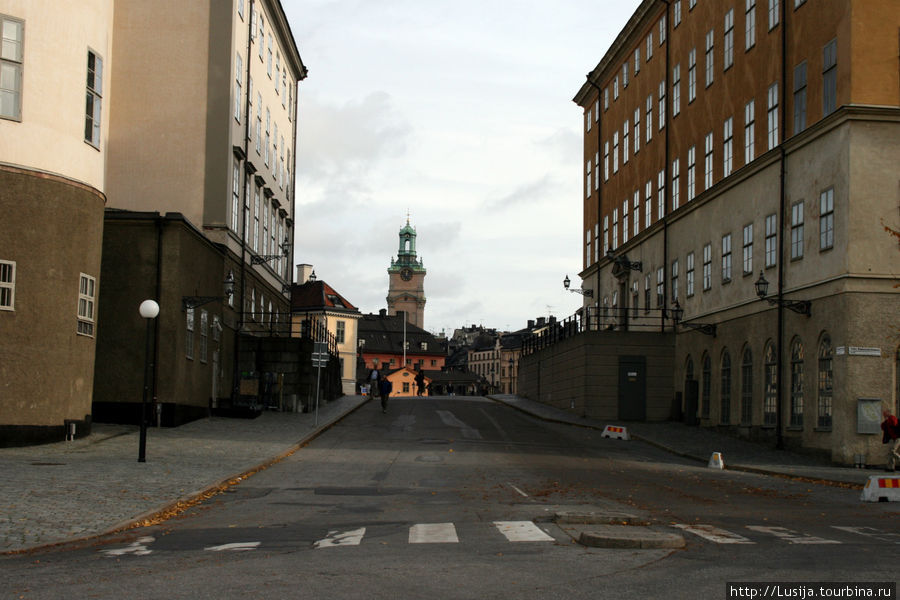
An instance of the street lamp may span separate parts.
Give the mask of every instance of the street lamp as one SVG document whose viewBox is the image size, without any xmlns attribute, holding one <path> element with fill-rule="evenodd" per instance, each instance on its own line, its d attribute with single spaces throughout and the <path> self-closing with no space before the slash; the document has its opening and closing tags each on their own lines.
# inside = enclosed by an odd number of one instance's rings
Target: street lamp
<svg viewBox="0 0 900 600">
<path fill-rule="evenodd" d="M 230 271 L 223 282 L 224 288 L 224 295 L 220 296 L 186 296 L 182 297 L 182 305 L 184 310 L 192 309 L 214 301 L 224 300 L 232 297 L 234 293 L 235 283 L 234 273 Z"/>
<path fill-rule="evenodd" d="M 158 316 L 160 308 L 156 301 L 149 299 L 144 301 L 140 305 L 139 310 L 140 316 L 146 320 L 146 346 L 144 380 L 144 386 L 141 406 L 140 421 L 139 455 L 138 462 L 145 462 L 146 448 L 147 424 L 147 407 L 151 376 L 153 347 L 152 324 L 154 319 Z"/>
<path fill-rule="evenodd" d="M 563 282 L 565 289 L 573 293 L 578 293 L 586 297 L 593 297 L 593 289 L 580 289 L 582 288 L 574 289 L 570 289 L 571 281 L 567 274 Z"/>
<path fill-rule="evenodd" d="M 673 300 L 673 306 L 671 310 L 673 320 L 676 330 L 679 325 L 683 327 L 699 331 L 703 334 L 716 337 L 716 324 L 682 322 L 684 311 L 677 300 Z"/>
<path fill-rule="evenodd" d="M 755 283 L 756 292 L 758 297 L 762 300 L 766 300 L 771 304 L 777 304 L 807 317 L 811 316 L 811 302 L 807 300 L 787 300 L 776 297 L 767 297 L 769 284 L 761 270 L 759 278 Z"/>
</svg>

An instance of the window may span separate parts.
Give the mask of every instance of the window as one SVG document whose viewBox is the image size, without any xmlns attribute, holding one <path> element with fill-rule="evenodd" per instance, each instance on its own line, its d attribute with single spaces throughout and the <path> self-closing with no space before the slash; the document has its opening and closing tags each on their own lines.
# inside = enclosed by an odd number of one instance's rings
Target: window
<svg viewBox="0 0 900 600">
<path fill-rule="evenodd" d="M 13 311 L 15 308 L 15 280 L 16 262 L 12 261 L 0 260 L 0 310 Z"/>
<path fill-rule="evenodd" d="M 257 93 L 257 110 L 256 137 L 255 144 L 256 142 L 256 151 L 258 155 L 261 153 L 261 148 L 262 138 L 261 134 L 262 130 L 262 100 L 261 93 Z"/>
<path fill-rule="evenodd" d="M 666 81 L 662 80 L 659 85 L 658 96 L 658 129 L 661 130 L 665 127 L 666 115 Z"/>
<path fill-rule="evenodd" d="M 271 130 L 271 115 L 270 110 L 267 106 L 266 111 L 266 124 L 264 146 L 265 144 L 264 159 L 264 164 L 269 167 L 269 160 L 270 146 L 271 136 L 270 138 Z"/>
<path fill-rule="evenodd" d="M 632 281 L 632 301 L 633 315 L 636 319 L 639 315 L 639 302 L 638 287 L 639 285 L 637 280 Z"/>
<path fill-rule="evenodd" d="M 235 72 L 234 117 L 237 122 L 240 123 L 241 117 L 242 85 L 242 78 L 243 72 L 241 55 L 236 53 Z"/>
<path fill-rule="evenodd" d="M 657 219 L 663 219 L 665 208 L 665 191 L 666 187 L 665 180 L 665 169 L 658 171 L 657 178 Z"/>
<path fill-rule="evenodd" d="M 609 219 L 608 215 L 604 216 L 603 223 L 603 248 L 604 256 L 609 250 Z"/>
<path fill-rule="evenodd" d="M 727 177 L 731 174 L 733 167 L 733 117 L 730 117 L 724 121 L 723 132 L 723 177 Z"/>
<path fill-rule="evenodd" d="M 639 190 L 635 190 L 633 198 L 633 210 L 632 214 L 633 226 L 633 236 L 637 236 L 639 232 L 640 226 L 639 212 L 640 208 L 640 194 Z"/>
<path fill-rule="evenodd" d="M 696 6 L 697 2 L 697 0 L 689 0 L 689 10 L 693 10 Z"/>
<path fill-rule="evenodd" d="M 819 345 L 818 360 L 818 401 L 817 428 L 830 429 L 832 425 L 833 372 L 833 352 L 830 339 L 826 334 Z"/>
<path fill-rule="evenodd" d="M 243 231 L 243 239 L 249 246 L 250 240 L 250 233 L 251 213 L 250 215 L 251 207 L 250 203 L 251 193 L 250 189 L 251 187 L 251 178 L 249 172 L 245 178 L 244 199 L 244 214 L 242 227 Z"/>
<path fill-rule="evenodd" d="M 778 83 L 776 82 L 769 87 L 767 97 L 768 138 L 768 150 L 775 148 L 779 142 L 778 107 Z"/>
<path fill-rule="evenodd" d="M 622 160 L 623 164 L 628 163 L 629 159 L 629 138 L 630 124 L 627 118 L 624 123 L 623 130 L 623 156 Z"/>
<path fill-rule="evenodd" d="M 731 362 L 730 355 L 726 349 L 722 355 L 720 372 L 721 376 L 720 399 L 720 424 L 730 424 L 732 379 L 731 372 Z"/>
<path fill-rule="evenodd" d="M 619 132 L 615 131 L 613 134 L 613 174 L 617 173 L 619 168 Z"/>
<path fill-rule="evenodd" d="M 345 343 L 346 339 L 346 322 L 339 320 L 336 323 L 336 341 L 339 345 Z"/>
<path fill-rule="evenodd" d="M 615 101 L 618 99 L 619 95 L 619 77 L 620 76 L 616 75 L 613 82 L 613 100 Z"/>
<path fill-rule="evenodd" d="M 600 258 L 600 251 L 599 228 L 599 223 L 594 223 L 594 262 L 598 262 Z"/>
<path fill-rule="evenodd" d="M 629 238 L 629 217 L 628 202 L 627 197 L 622 206 L 622 242 L 623 244 L 627 242 Z"/>
<path fill-rule="evenodd" d="M 260 60 L 262 61 L 264 57 L 265 36 L 264 27 L 264 17 L 260 12 L 259 20 L 258 41 L 257 39 L 258 47 L 258 55 Z"/>
<path fill-rule="evenodd" d="M 657 302 L 656 303 L 658 308 L 664 307 L 665 280 L 664 275 L 665 277 L 664 267 L 659 267 L 657 270 L 656 298 Z"/>
<path fill-rule="evenodd" d="M 267 73 L 271 80 L 272 74 L 272 69 L 273 47 L 273 37 L 271 33 L 269 33 L 268 38 L 267 55 L 266 59 L 267 67 Z"/>
<path fill-rule="evenodd" d="M 609 89 L 607 86 L 603 91 L 603 95 L 604 111 L 607 111 L 609 107 Z"/>
<path fill-rule="evenodd" d="M 678 259 L 674 259 L 671 264 L 671 286 L 672 298 L 673 302 L 677 300 L 679 295 L 679 284 L 678 286 L 679 278 L 678 280 L 679 272 L 679 263 Z"/>
<path fill-rule="evenodd" d="M 764 383 L 765 387 L 763 423 L 766 426 L 775 426 L 777 422 L 776 410 L 777 404 L 777 388 L 778 384 L 777 371 L 777 359 L 773 344 L 771 342 L 767 344 L 765 352 L 765 366 Z"/>
<path fill-rule="evenodd" d="M 646 104 L 646 143 L 649 144 L 652 139 L 653 131 L 653 100 L 652 93 L 647 97 Z M 664 85 L 661 85 L 661 89 L 664 90 Z"/>
<path fill-rule="evenodd" d="M 600 171 L 599 158 L 599 151 L 595 153 L 594 162 L 594 189 L 599 190 Z"/>
<path fill-rule="evenodd" d="M 701 392 L 702 396 L 701 403 L 701 416 L 708 419 L 710 412 L 711 376 L 711 360 L 708 354 L 704 354 L 702 361 L 701 386 Z"/>
<path fill-rule="evenodd" d="M 599 94 L 597 100 L 595 100 L 594 112 L 595 122 L 599 122 L 600 105 Z"/>
<path fill-rule="evenodd" d="M 640 70 L 640 47 L 636 47 L 634 51 L 634 76 L 636 77 Z"/>
<path fill-rule="evenodd" d="M 589 228 L 586 232 L 585 241 L 585 266 L 590 265 L 591 263 L 591 233 Z"/>
<path fill-rule="evenodd" d="M 713 183 L 713 133 L 709 132 L 705 139 L 705 154 L 704 189 L 708 189 L 712 187 Z"/>
<path fill-rule="evenodd" d="M 745 154 L 744 163 L 749 164 L 754 160 L 755 156 L 755 100 L 750 100 L 745 106 L 745 123 L 744 132 Z"/>
<path fill-rule="evenodd" d="M 237 10 L 241 20 L 244 20 L 244 0 L 238 0 L 238 5 Z"/>
<path fill-rule="evenodd" d="M 837 59 L 836 48 L 836 40 L 832 40 L 824 46 L 823 55 L 823 116 L 827 116 L 836 110 L 837 105 L 836 92 L 836 63 Z"/>
<path fill-rule="evenodd" d="M 591 174 L 591 162 L 587 161 L 586 165 L 585 186 L 585 192 L 586 198 L 590 198 L 591 194 L 591 183 L 592 179 Z"/>
<path fill-rule="evenodd" d="M 692 252 L 686 255 L 686 297 L 692 297 L 694 294 L 694 284 L 695 262 L 694 252 Z"/>
<path fill-rule="evenodd" d="M 233 292 L 228 296 L 227 301 L 229 306 L 233 308 L 234 304 L 235 295 Z M 233 271 L 229 271 L 228 279 L 234 282 L 234 276 Z M 218 336 L 216 333 L 215 338 L 218 342 Z"/>
<path fill-rule="evenodd" d="M 691 146 L 688 151 L 687 168 L 687 175 L 688 179 L 687 188 L 688 201 L 693 199 L 695 195 L 695 146 Z"/>
<path fill-rule="evenodd" d="M 672 169 L 672 211 L 676 210 L 679 206 L 679 201 L 680 177 L 679 173 L 680 169 L 680 160 L 676 158 L 673 160 Z"/>
<path fill-rule="evenodd" d="M 730 233 L 722 236 L 722 282 L 725 283 L 730 282 L 732 277 L 732 238 Z"/>
<path fill-rule="evenodd" d="M 820 250 L 825 250 L 833 248 L 834 242 L 834 192 L 833 188 L 829 188 L 820 194 L 820 215 L 819 219 L 820 233 Z"/>
<path fill-rule="evenodd" d="M 734 10 L 732 7 L 726 14 L 724 18 L 724 45 L 723 70 L 727 70 L 733 65 L 734 57 Z"/>
<path fill-rule="evenodd" d="M 806 128 L 807 110 L 807 64 L 805 61 L 794 67 L 793 78 L 793 132 L 795 135 L 801 132 Z"/>
<path fill-rule="evenodd" d="M 803 202 L 801 201 L 792 205 L 791 210 L 792 217 L 791 226 L 791 259 L 801 259 L 803 256 L 804 234 L 804 219 Z"/>
<path fill-rule="evenodd" d="M 4 118 L 17 120 L 21 118 L 21 109 L 23 70 L 24 22 L 0 14 L 0 118 Z"/>
<path fill-rule="evenodd" d="M 221 338 L 221 323 L 220 319 L 218 315 L 214 315 L 212 322 L 212 333 L 213 341 L 219 342 Z"/>
<path fill-rule="evenodd" d="M 673 117 L 678 115 L 680 112 L 680 64 L 677 64 L 673 69 L 673 91 L 672 100 L 673 110 L 672 108 Z"/>
<path fill-rule="evenodd" d="M 778 25 L 779 21 L 779 0 L 768 0 L 768 28 L 770 31 Z"/>
<path fill-rule="evenodd" d="M 777 261 L 777 218 L 775 214 L 771 214 L 766 217 L 765 226 L 765 264 L 766 268 L 775 266 Z"/>
<path fill-rule="evenodd" d="M 708 291 L 711 287 L 711 244 L 706 244 L 703 248 L 703 270 L 702 274 L 703 278 L 703 290 Z"/>
<path fill-rule="evenodd" d="M 79 291 L 77 311 L 77 334 L 93 337 L 94 331 L 94 311 L 96 279 L 90 276 L 82 273 L 80 275 Z"/>
<path fill-rule="evenodd" d="M 803 401 L 804 375 L 803 362 L 804 356 L 802 343 L 796 337 L 791 344 L 791 388 L 790 411 L 790 427 L 802 428 L 803 424 Z"/>
<path fill-rule="evenodd" d="M 653 32 L 651 31 L 648 35 L 646 39 L 646 61 L 649 62 L 653 55 Z"/>
<path fill-rule="evenodd" d="M 612 237 L 612 249 L 615 250 L 618 246 L 618 209 L 614 209 L 613 212 Z"/>
<path fill-rule="evenodd" d="M 268 200 L 263 200 L 262 232 L 262 239 L 261 254 L 265 255 L 269 253 L 269 204 Z M 274 247 L 272 251 L 274 254 Z"/>
<path fill-rule="evenodd" d="M 696 48 L 694 48 L 689 51 L 688 64 L 689 68 L 688 73 L 688 104 L 694 101 L 696 97 Z"/>
<path fill-rule="evenodd" d="M 756 37 L 756 0 L 746 0 L 745 17 L 745 50 L 749 50 L 755 45 Z"/>
<path fill-rule="evenodd" d="M 624 62 L 622 69 L 623 88 L 627 88 L 629 83 L 629 73 L 628 62 Z"/>
<path fill-rule="evenodd" d="M 753 378 L 752 359 L 752 353 L 750 349 L 746 348 L 743 354 L 741 366 L 741 415 L 740 419 L 741 425 L 747 426 L 751 425 L 752 419 Z"/>
<path fill-rule="evenodd" d="M 675 0 L 673 8 L 674 9 L 673 20 L 673 28 L 677 28 L 681 21 L 681 0 Z"/>
<path fill-rule="evenodd" d="M 103 68 L 102 59 L 89 49 L 87 59 L 87 79 L 85 121 L 85 141 L 96 147 L 100 146 Z M 6 41 L 4 36 L 3 44 L 5 49 Z M 0 87 L 6 88 L 5 84 Z"/>
<path fill-rule="evenodd" d="M 742 254 L 743 274 L 746 275 L 751 275 L 753 271 L 753 223 L 745 225 L 743 229 L 743 250 Z"/>
<path fill-rule="evenodd" d="M 609 141 L 604 142 L 604 154 L 603 161 L 604 159 L 603 168 L 603 173 L 604 181 L 608 181 L 609 177 L 609 152 L 610 150 L 609 145 Z"/>
<path fill-rule="evenodd" d="M 640 148 L 641 133 L 640 128 L 640 121 L 641 111 L 639 107 L 634 110 L 634 153 L 638 155 Z"/>
<path fill-rule="evenodd" d="M 586 131 L 589 132 L 591 131 L 593 121 L 592 120 L 592 113 L 591 109 L 587 109 L 589 110 L 585 113 L 585 121 Z"/>
<path fill-rule="evenodd" d="M 186 326 L 185 349 L 185 355 L 187 359 L 193 360 L 194 356 L 194 330 L 195 326 L 194 307 L 189 307 L 185 309 L 186 315 Z"/>
<path fill-rule="evenodd" d="M 649 313 L 651 308 L 651 291 L 650 274 L 644 276 L 644 305 L 645 313 Z"/>
<path fill-rule="evenodd" d="M 666 34 L 667 24 L 666 15 L 664 14 L 660 19 L 658 23 L 659 39 L 659 45 L 661 46 L 666 40 Z"/>
<path fill-rule="evenodd" d="M 714 29 L 711 29 L 706 35 L 705 67 L 706 75 L 706 87 L 708 87 L 714 82 Z"/>
<path fill-rule="evenodd" d="M 201 310 L 200 315 L 200 363 L 207 363 L 208 347 L 208 312 L 205 310 Z"/>
<path fill-rule="evenodd" d="M 644 219 L 645 229 L 650 227 L 652 222 L 652 208 L 651 204 L 652 200 L 652 180 L 648 180 L 645 186 Z"/>
</svg>

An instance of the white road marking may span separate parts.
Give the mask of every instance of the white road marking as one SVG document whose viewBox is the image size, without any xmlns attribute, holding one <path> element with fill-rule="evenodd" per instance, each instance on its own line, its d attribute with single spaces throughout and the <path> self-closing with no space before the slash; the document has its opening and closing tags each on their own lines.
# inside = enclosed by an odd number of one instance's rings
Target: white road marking
<svg viewBox="0 0 900 600">
<path fill-rule="evenodd" d="M 327 537 L 314 543 L 315 549 L 330 547 L 355 545 L 359 545 L 366 531 L 365 527 L 344 532 L 336 530 L 330 530 Z"/>
<path fill-rule="evenodd" d="M 121 556 L 127 554 L 132 554 L 136 556 L 141 556 L 149 554 L 153 552 L 145 546 L 155 541 L 155 537 L 147 537 L 142 537 L 128 546 L 124 548 L 109 550 L 102 550 L 103 554 L 110 556 Z"/>
<path fill-rule="evenodd" d="M 478 430 L 469 426 L 460 420 L 450 411 L 438 410 L 437 413 L 444 424 L 453 427 L 459 427 L 464 438 L 471 439 L 482 439 L 482 436 Z"/>
<path fill-rule="evenodd" d="M 870 527 L 831 526 L 836 529 L 870 537 L 889 543 L 900 544 L 900 534 L 891 532 L 886 532 Z"/>
<path fill-rule="evenodd" d="M 258 549 L 260 542 L 241 542 L 239 543 L 229 543 L 205 548 L 206 551 L 246 551 Z"/>
<path fill-rule="evenodd" d="M 522 496 L 528 498 L 526 497 L 530 497 L 524 492 L 516 486 L 510 483 L 506 483 L 508 485 Z"/>
<path fill-rule="evenodd" d="M 700 524 L 691 525 L 687 524 L 674 524 L 673 526 L 713 542 L 721 544 L 753 544 L 754 542 L 745 537 L 726 530 L 720 529 L 710 525 Z"/>
<path fill-rule="evenodd" d="M 494 524 L 501 533 L 511 542 L 546 541 L 554 541 L 554 538 L 547 534 L 531 521 L 495 521 Z"/>
<path fill-rule="evenodd" d="M 425 543 L 457 543 L 459 542 L 456 530 L 453 523 L 435 523 L 431 524 L 417 524 L 410 527 L 408 540 L 410 544 Z"/>
<path fill-rule="evenodd" d="M 814 536 L 805 535 L 795 531 L 782 527 L 754 526 L 746 526 L 751 530 L 775 536 L 792 544 L 840 544 L 841 542 L 834 540 L 830 540 Z"/>
</svg>

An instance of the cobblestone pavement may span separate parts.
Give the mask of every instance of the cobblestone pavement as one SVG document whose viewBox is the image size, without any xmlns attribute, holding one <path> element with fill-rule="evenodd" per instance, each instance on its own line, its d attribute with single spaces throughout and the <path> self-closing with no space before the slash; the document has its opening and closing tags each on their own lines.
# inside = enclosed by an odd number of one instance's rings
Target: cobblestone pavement
<svg viewBox="0 0 900 600">
<path fill-rule="evenodd" d="M 315 413 L 287 413 L 265 412 L 255 419 L 206 418 L 174 428 L 149 428 L 145 463 L 137 463 L 139 435 L 137 426 L 94 424 L 91 435 L 74 441 L 26 447 L 0 449 L 0 554 L 89 537 L 116 530 L 193 497 L 289 453 L 364 403 L 365 399 L 358 396 L 347 396 L 321 406 L 317 419 Z"/>
<path fill-rule="evenodd" d="M 146 463 L 138 463 L 138 429 L 133 426 L 95 424 L 90 436 L 75 441 L 27 447 L 0 449 L 0 555 L 95 536 L 124 528 L 283 457 L 366 402 L 361 396 L 346 396 L 321 407 L 317 421 L 314 413 L 287 413 L 265 412 L 255 419 L 206 418 L 174 428 L 151 428 L 148 432 Z M 741 440 L 705 428 L 691 427 L 675 422 L 626 424 L 631 436 L 678 454 L 706 462 L 713 451 L 721 453 L 726 467 L 843 483 L 859 488 L 876 470 L 837 467 L 808 456 L 784 451 Z M 602 430 L 606 423 L 584 419 L 561 410 L 514 396 L 492 396 L 493 399 L 539 418 Z"/>
</svg>

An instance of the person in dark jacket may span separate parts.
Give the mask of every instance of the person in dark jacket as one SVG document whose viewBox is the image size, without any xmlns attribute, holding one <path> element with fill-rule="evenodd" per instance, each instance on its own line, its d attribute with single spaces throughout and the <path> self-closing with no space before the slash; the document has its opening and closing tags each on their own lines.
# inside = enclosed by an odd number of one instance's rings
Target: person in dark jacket
<svg viewBox="0 0 900 600">
<path fill-rule="evenodd" d="M 425 392 L 425 376 L 423 371 L 419 370 L 415 377 L 415 381 L 417 385 L 417 396 L 423 396 Z"/>
<path fill-rule="evenodd" d="M 881 424 L 881 428 L 883 432 L 883 443 L 888 445 L 888 458 L 886 470 L 890 472 L 894 472 L 897 464 L 900 459 L 900 424 L 898 424 L 898 418 L 890 413 L 886 408 L 883 411 L 884 420 Z"/>
<path fill-rule="evenodd" d="M 392 383 L 387 377 L 383 377 L 380 381 L 380 389 L 382 412 L 385 413 L 387 412 L 388 399 L 392 391 Z"/>
</svg>

